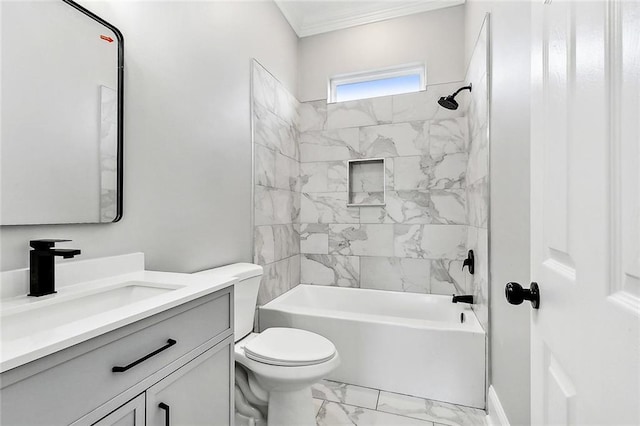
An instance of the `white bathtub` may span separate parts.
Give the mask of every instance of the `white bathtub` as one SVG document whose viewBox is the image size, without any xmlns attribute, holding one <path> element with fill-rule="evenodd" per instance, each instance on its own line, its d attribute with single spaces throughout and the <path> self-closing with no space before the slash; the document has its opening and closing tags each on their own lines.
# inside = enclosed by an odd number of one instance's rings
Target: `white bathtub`
<svg viewBox="0 0 640 426">
<path fill-rule="evenodd" d="M 330 339 L 338 349 L 342 360 L 341 366 L 328 378 L 342 382 L 479 408 L 485 408 L 485 333 L 468 305 L 451 303 L 451 296 L 445 296 L 309 285 L 300 285 L 260 308 L 259 317 L 260 331 L 275 326 L 293 327 L 313 331 Z M 465 320 L 461 323 L 461 313 Z"/>
</svg>

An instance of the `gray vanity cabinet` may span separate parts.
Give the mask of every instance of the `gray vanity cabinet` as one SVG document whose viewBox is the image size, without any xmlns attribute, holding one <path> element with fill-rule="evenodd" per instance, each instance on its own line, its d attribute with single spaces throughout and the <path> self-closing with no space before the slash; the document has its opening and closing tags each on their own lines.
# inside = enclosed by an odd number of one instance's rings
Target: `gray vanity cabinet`
<svg viewBox="0 0 640 426">
<path fill-rule="evenodd" d="M 224 379 L 228 374 L 229 366 L 232 355 L 232 344 L 220 349 L 215 348 L 208 351 L 179 369 L 150 388 L 146 392 L 146 422 L 147 426 L 184 425 L 192 426 L 205 425 L 228 425 L 232 423 L 230 417 L 231 411 L 229 393 L 229 381 Z M 170 422 L 166 421 L 167 412 Z M 161 408 L 162 403 L 165 408 Z"/>
<path fill-rule="evenodd" d="M 93 426 L 145 426 L 145 395 L 142 394 L 125 404 L 94 424 Z"/>
<path fill-rule="evenodd" d="M 181 425 L 186 426 L 231 425 L 230 387 L 229 378 L 229 367 L 233 354 L 233 346 L 228 344 L 210 349 L 149 388 L 143 393 L 92 425 L 95 426 L 156 426 Z"/>
<path fill-rule="evenodd" d="M 230 425 L 232 420 L 233 358 L 233 288 L 229 287 L 165 311 L 11 370 L 0 374 L 0 425 L 69 425 L 78 426 L 101 425 L 165 425 L 164 410 L 158 407 L 160 403 L 166 404 L 170 411 L 170 425 Z M 114 367 L 121 367 L 124 371 L 112 371 Z"/>
</svg>

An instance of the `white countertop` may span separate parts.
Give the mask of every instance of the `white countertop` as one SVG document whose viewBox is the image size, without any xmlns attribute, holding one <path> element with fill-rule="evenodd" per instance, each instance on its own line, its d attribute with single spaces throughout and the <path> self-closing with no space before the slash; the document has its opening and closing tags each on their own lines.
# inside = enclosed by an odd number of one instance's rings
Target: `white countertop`
<svg viewBox="0 0 640 426">
<path fill-rule="evenodd" d="M 20 296 L 14 294 L 25 287 L 24 280 L 29 278 L 25 270 L 1 272 L 2 284 L 5 288 L 4 296 L 0 301 L 0 328 L 4 319 L 16 314 L 33 312 L 37 313 L 39 307 L 50 306 L 57 303 L 67 302 L 129 282 L 151 283 L 155 286 L 175 289 L 174 290 L 116 308 L 92 314 L 79 320 L 49 327 L 22 336 L 15 333 L 15 328 L 11 333 L 5 332 L 0 334 L 0 372 L 6 371 L 143 319 L 230 286 L 236 282 L 236 278 L 223 276 L 215 277 L 190 274 L 147 271 L 143 270 L 144 258 L 141 252 L 137 254 L 64 263 L 56 266 L 62 270 L 61 274 L 56 273 L 58 293 L 40 297 L 29 297 L 24 290 Z M 109 276 L 110 270 L 118 274 Z M 78 277 L 82 277 L 83 282 L 77 282 Z"/>
</svg>

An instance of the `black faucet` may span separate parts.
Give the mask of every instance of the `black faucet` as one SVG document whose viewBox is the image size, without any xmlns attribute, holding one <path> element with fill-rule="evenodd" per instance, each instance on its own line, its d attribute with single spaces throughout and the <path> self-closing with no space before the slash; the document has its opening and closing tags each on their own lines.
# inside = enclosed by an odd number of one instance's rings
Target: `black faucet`
<svg viewBox="0 0 640 426">
<path fill-rule="evenodd" d="M 30 246 L 34 249 L 30 251 L 30 291 L 29 296 L 42 296 L 55 293 L 55 269 L 54 256 L 61 256 L 64 258 L 71 258 L 82 253 L 79 249 L 54 249 L 55 243 L 59 242 L 72 241 L 63 239 L 41 239 L 39 240 L 30 240 Z"/>
<path fill-rule="evenodd" d="M 473 304 L 474 302 L 474 296 L 472 295 L 452 295 L 452 303 L 466 303 Z"/>
</svg>

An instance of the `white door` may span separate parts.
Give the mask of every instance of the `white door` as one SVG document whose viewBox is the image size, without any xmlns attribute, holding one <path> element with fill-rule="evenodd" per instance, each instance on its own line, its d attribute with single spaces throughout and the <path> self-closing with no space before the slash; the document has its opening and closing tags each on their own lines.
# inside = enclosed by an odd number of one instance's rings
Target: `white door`
<svg viewBox="0 0 640 426">
<path fill-rule="evenodd" d="M 531 313 L 532 374 L 532 424 L 617 425 L 640 424 L 640 102 L 640 3 L 635 1 L 584 1 L 532 0 L 532 191 L 531 196 L 532 278 L 540 287 L 540 308 Z"/>
</svg>

